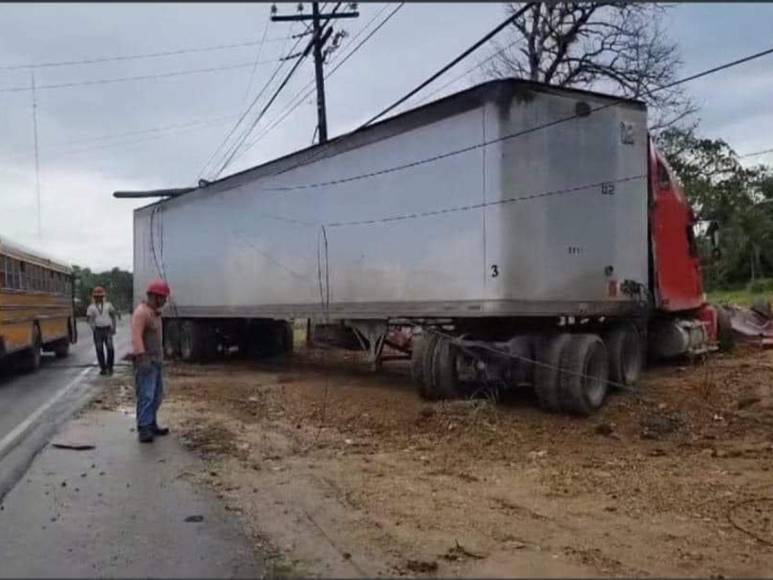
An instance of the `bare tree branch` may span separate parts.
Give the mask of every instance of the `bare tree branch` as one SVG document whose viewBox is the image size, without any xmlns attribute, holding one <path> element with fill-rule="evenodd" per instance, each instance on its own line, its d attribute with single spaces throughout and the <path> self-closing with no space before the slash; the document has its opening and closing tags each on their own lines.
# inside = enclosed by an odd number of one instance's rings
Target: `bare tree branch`
<svg viewBox="0 0 773 580">
<path fill-rule="evenodd" d="M 516 77 L 563 86 L 581 87 L 617 93 L 621 96 L 645 100 L 651 109 L 651 130 L 656 133 L 675 125 L 684 125 L 695 114 L 697 107 L 681 87 L 659 90 L 674 81 L 681 63 L 677 46 L 668 40 L 661 25 L 661 17 L 669 7 L 664 5 L 609 2 L 553 2 L 536 4 L 513 22 L 515 42 L 489 63 L 486 72 L 488 77 Z M 522 3 L 511 3 L 506 8 L 511 15 L 521 8 Z"/>
</svg>

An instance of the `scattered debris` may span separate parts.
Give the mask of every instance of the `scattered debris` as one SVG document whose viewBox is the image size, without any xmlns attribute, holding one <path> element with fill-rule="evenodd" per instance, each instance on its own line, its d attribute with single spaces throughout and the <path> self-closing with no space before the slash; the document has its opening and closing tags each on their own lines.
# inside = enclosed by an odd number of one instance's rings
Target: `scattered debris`
<svg viewBox="0 0 773 580">
<path fill-rule="evenodd" d="M 204 516 L 202 515 L 192 515 L 187 517 L 186 517 L 184 521 L 190 523 L 196 523 L 203 522 L 204 520 Z"/>
<path fill-rule="evenodd" d="M 436 572 L 438 569 L 438 565 L 436 561 L 407 560 L 405 564 L 406 569 L 411 572 L 423 574 Z"/>
<path fill-rule="evenodd" d="M 741 410 L 761 402 L 761 399 L 758 397 L 746 397 L 739 400 L 737 404 L 737 409 Z"/>
<path fill-rule="evenodd" d="M 449 561 L 456 561 L 465 558 L 480 559 L 484 559 L 485 556 L 470 551 L 460 544 L 458 540 L 455 540 L 455 546 L 451 548 L 443 555 L 441 557 Z"/>
<path fill-rule="evenodd" d="M 52 442 L 52 446 L 59 449 L 76 450 L 78 451 L 95 449 L 95 444 L 75 443 Z"/>
</svg>

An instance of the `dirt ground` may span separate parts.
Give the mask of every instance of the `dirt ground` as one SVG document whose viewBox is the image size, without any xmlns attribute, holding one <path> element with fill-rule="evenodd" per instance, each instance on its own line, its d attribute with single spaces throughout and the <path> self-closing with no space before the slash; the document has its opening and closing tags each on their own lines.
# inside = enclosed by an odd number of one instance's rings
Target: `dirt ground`
<svg viewBox="0 0 773 580">
<path fill-rule="evenodd" d="M 546 414 L 538 409 L 532 393 L 516 393 L 497 404 L 485 399 L 435 403 L 421 401 L 410 383 L 407 367 L 396 363 L 374 375 L 359 356 L 332 350 L 298 351 L 291 357 L 258 363 L 232 360 L 209 366 L 168 365 L 168 396 L 161 413 L 184 443 L 208 460 L 209 473 L 181 474 L 214 487 L 262 548 L 271 547 L 277 555 L 277 569 L 288 575 L 350 576 L 715 576 L 772 576 L 773 567 L 773 352 L 748 349 L 690 364 L 648 370 L 639 394 L 614 394 L 599 414 L 585 419 Z M 131 402 L 130 376 L 114 376 L 99 405 L 110 407 Z"/>
</svg>

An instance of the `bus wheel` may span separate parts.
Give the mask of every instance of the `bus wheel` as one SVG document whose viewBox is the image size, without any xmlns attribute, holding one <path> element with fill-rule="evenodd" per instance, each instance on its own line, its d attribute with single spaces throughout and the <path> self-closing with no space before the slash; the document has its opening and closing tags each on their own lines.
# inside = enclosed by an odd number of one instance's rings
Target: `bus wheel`
<svg viewBox="0 0 773 580">
<path fill-rule="evenodd" d="M 41 347 L 42 349 L 40 330 L 36 323 L 32 328 L 32 344 L 31 348 L 24 352 L 21 364 L 22 369 L 27 372 L 32 372 L 38 369 L 41 363 Z"/>
<path fill-rule="evenodd" d="M 60 340 L 54 345 L 54 353 L 57 358 L 64 358 L 68 356 L 70 347 L 70 342 L 69 338 Z"/>
</svg>

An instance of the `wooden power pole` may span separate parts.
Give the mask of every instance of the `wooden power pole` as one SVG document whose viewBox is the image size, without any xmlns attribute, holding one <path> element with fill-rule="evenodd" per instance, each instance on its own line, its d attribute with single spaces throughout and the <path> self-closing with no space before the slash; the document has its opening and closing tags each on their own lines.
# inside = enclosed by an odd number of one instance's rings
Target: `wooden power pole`
<svg viewBox="0 0 773 580">
<path fill-rule="evenodd" d="M 324 63 L 323 46 L 330 37 L 332 32 L 332 25 L 327 30 L 323 30 L 330 20 L 344 18 L 356 18 L 360 14 L 355 10 L 356 4 L 350 2 L 349 6 L 351 10 L 348 12 L 336 13 L 342 3 L 338 3 L 330 13 L 322 14 L 319 7 L 319 2 L 312 2 L 312 13 L 308 15 L 301 14 L 303 3 L 298 4 L 299 14 L 282 16 L 273 13 L 271 17 L 272 21 L 312 21 L 312 40 L 315 68 L 316 90 L 317 96 L 318 132 L 320 145 L 328 141 L 325 98 L 324 75 L 323 67 Z"/>
</svg>

